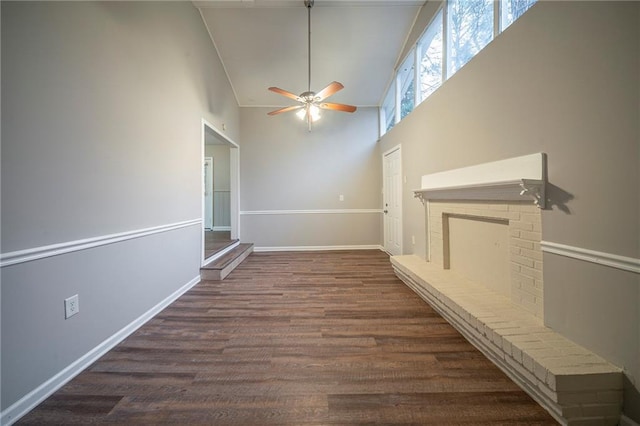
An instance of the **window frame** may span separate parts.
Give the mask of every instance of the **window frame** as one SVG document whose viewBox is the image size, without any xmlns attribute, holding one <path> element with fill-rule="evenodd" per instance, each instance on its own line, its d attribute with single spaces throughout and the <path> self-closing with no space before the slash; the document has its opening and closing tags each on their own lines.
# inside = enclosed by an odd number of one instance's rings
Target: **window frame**
<svg viewBox="0 0 640 426">
<path fill-rule="evenodd" d="M 447 72 L 446 79 L 450 78 L 461 69 L 469 62 L 480 52 L 494 40 L 496 36 L 496 4 L 504 0 L 446 0 L 445 3 L 447 11 L 447 19 L 446 23 L 447 27 L 447 35 L 449 41 L 447 45 Z M 450 25 L 453 18 L 450 12 L 450 9 L 456 2 L 469 5 L 468 4 L 472 2 L 482 2 L 487 3 L 490 1 L 492 2 L 491 13 L 491 23 L 492 27 L 489 39 L 476 51 L 471 54 L 459 67 L 454 69 L 452 62 L 455 58 L 452 54 L 451 31 Z M 456 60 L 459 56 L 455 56 Z"/>
<path fill-rule="evenodd" d="M 416 46 L 414 46 L 408 53 L 400 64 L 396 73 L 397 85 L 397 95 L 398 99 L 397 110 L 398 121 L 401 121 L 405 117 L 402 117 L 402 101 L 405 97 L 406 92 L 413 83 L 414 93 L 411 109 L 407 114 L 407 115 L 414 110 L 417 104 L 415 101 L 416 99 L 416 71 L 417 67 L 416 60 Z M 413 68 L 413 72 L 406 72 L 408 82 L 405 89 L 405 82 L 402 77 L 405 75 L 402 69 L 406 66 L 408 67 L 412 65 L 406 64 L 411 60 Z"/>
<path fill-rule="evenodd" d="M 442 0 L 440 5 L 436 10 L 433 16 L 407 54 L 403 57 L 398 66 L 394 69 L 392 78 L 379 107 L 380 138 L 402 120 L 401 105 L 403 94 L 400 72 L 409 58 L 413 57 L 414 76 L 413 74 L 414 95 L 412 111 L 429 96 L 444 84 L 450 78 L 493 41 L 500 34 L 541 0 L 533 0 L 523 12 L 512 20 L 509 25 L 505 26 L 506 13 L 505 2 L 515 0 L 492 0 L 492 29 L 490 39 L 462 65 L 454 72 L 449 75 L 451 47 L 449 10 L 450 0 Z M 422 58 L 420 54 L 424 39 L 436 21 L 440 19 L 442 30 L 442 46 L 441 83 L 423 99 L 421 87 L 421 64 Z M 394 115 L 393 124 L 387 130 L 386 108 L 391 89 L 394 91 Z"/>
<path fill-rule="evenodd" d="M 379 109 L 380 111 L 380 136 L 384 135 L 387 131 L 394 127 L 397 122 L 397 93 L 395 81 L 397 79 L 394 79 L 394 84 L 390 84 L 385 93 L 382 104 Z M 393 124 L 390 128 L 388 125 L 389 121 L 388 120 L 386 106 L 390 103 L 393 105 L 392 113 L 393 115 Z M 388 100 L 393 89 L 393 97 L 392 102 L 387 102 Z"/>
<path fill-rule="evenodd" d="M 447 57 L 446 38 L 445 39 L 446 32 L 445 19 L 446 1 L 439 6 L 434 15 L 422 33 L 418 38 L 415 50 L 416 54 L 415 58 L 416 68 L 416 80 L 421 89 L 416 91 L 416 106 L 421 103 L 432 93 L 443 84 L 446 79 L 445 77 Z M 423 50 L 422 47 L 427 44 L 425 39 L 429 38 L 429 46 L 438 30 L 433 26 L 439 19 L 439 25 L 442 30 L 442 50 L 440 83 L 437 88 L 432 91 L 429 95 L 422 97 L 422 91 L 421 87 L 422 81 L 422 76 L 419 64 L 421 64 L 423 55 L 421 55 Z"/>
</svg>

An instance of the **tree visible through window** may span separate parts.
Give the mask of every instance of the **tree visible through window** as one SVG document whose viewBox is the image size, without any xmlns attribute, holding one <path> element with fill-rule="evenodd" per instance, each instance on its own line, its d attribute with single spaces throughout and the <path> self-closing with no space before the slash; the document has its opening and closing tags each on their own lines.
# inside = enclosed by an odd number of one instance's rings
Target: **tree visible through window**
<svg viewBox="0 0 640 426">
<path fill-rule="evenodd" d="M 420 101 L 425 99 L 442 84 L 443 39 L 443 24 L 442 11 L 440 11 L 433 20 L 420 40 L 418 45 L 419 50 L 420 70 Z"/>
<path fill-rule="evenodd" d="M 533 5 L 537 0 L 504 0 L 502 3 L 502 29 L 506 28 L 517 19 Z"/>
<path fill-rule="evenodd" d="M 395 73 L 395 78 L 388 89 L 380 109 L 381 135 L 388 131 L 415 108 L 416 104 L 422 102 L 444 82 L 462 67 L 494 38 L 494 25 L 498 25 L 497 33 L 510 25 L 530 8 L 537 0 L 443 0 L 444 6 L 437 13 L 416 45 L 417 52 L 412 49 Z M 499 25 L 493 19 L 500 5 Z M 416 77 L 416 66 L 418 73 Z"/>
<path fill-rule="evenodd" d="M 401 97 L 400 109 L 402 119 L 413 110 L 415 102 L 415 68 L 414 59 L 415 57 L 413 49 L 408 55 L 398 71 L 398 78 Z"/>
<path fill-rule="evenodd" d="M 448 32 L 449 36 L 448 77 L 450 77 L 490 42 L 493 36 L 493 0 L 449 0 L 448 5 Z"/>
</svg>

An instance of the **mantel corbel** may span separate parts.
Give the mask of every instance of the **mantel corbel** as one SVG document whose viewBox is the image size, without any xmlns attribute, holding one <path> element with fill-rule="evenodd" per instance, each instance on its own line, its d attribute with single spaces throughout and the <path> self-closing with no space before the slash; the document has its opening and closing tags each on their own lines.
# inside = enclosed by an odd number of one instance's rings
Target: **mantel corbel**
<svg viewBox="0 0 640 426">
<path fill-rule="evenodd" d="M 540 180 L 533 180 L 523 179 L 520 184 L 521 189 L 520 196 L 527 196 L 533 199 L 534 205 L 543 210 L 546 206 L 545 182 Z"/>
<path fill-rule="evenodd" d="M 424 206 L 427 201 L 427 199 L 422 191 L 418 190 L 412 192 L 414 192 L 414 198 L 417 198 Z"/>
</svg>

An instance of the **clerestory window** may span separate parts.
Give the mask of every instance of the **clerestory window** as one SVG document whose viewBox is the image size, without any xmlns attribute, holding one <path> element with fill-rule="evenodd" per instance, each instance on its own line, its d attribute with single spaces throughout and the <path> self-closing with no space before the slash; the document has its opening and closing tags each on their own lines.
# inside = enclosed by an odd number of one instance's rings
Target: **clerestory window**
<svg viewBox="0 0 640 426">
<path fill-rule="evenodd" d="M 380 135 L 384 134 L 405 117 L 420 103 L 441 86 L 443 82 L 459 70 L 486 46 L 498 34 L 523 15 L 537 0 L 446 0 L 427 27 L 425 31 L 394 73 L 395 78 L 388 88 L 380 108 Z"/>
</svg>

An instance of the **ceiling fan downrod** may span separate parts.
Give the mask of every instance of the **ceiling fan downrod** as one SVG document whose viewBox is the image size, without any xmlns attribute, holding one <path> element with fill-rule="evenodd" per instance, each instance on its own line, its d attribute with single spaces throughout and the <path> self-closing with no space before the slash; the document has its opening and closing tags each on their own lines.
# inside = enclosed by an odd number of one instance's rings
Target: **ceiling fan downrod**
<svg viewBox="0 0 640 426">
<path fill-rule="evenodd" d="M 356 111 L 357 107 L 351 105 L 327 102 L 323 102 L 326 98 L 345 88 L 342 84 L 336 81 L 332 82 L 317 93 L 311 90 L 311 9 L 314 4 L 314 0 L 304 0 L 304 4 L 308 12 L 308 84 L 307 91 L 297 95 L 293 93 L 277 87 L 269 87 L 268 90 L 294 100 L 300 103 L 299 105 L 283 107 L 267 113 L 271 116 L 290 111 L 298 111 L 297 114 L 302 120 L 306 118 L 310 132 L 312 122 L 320 118 L 319 112 L 321 109 L 328 110 L 333 110 L 352 113 Z"/>
<path fill-rule="evenodd" d="M 311 92 L 311 10 L 314 4 L 314 0 L 304 0 L 304 4 L 308 11 L 308 92 Z"/>
</svg>

